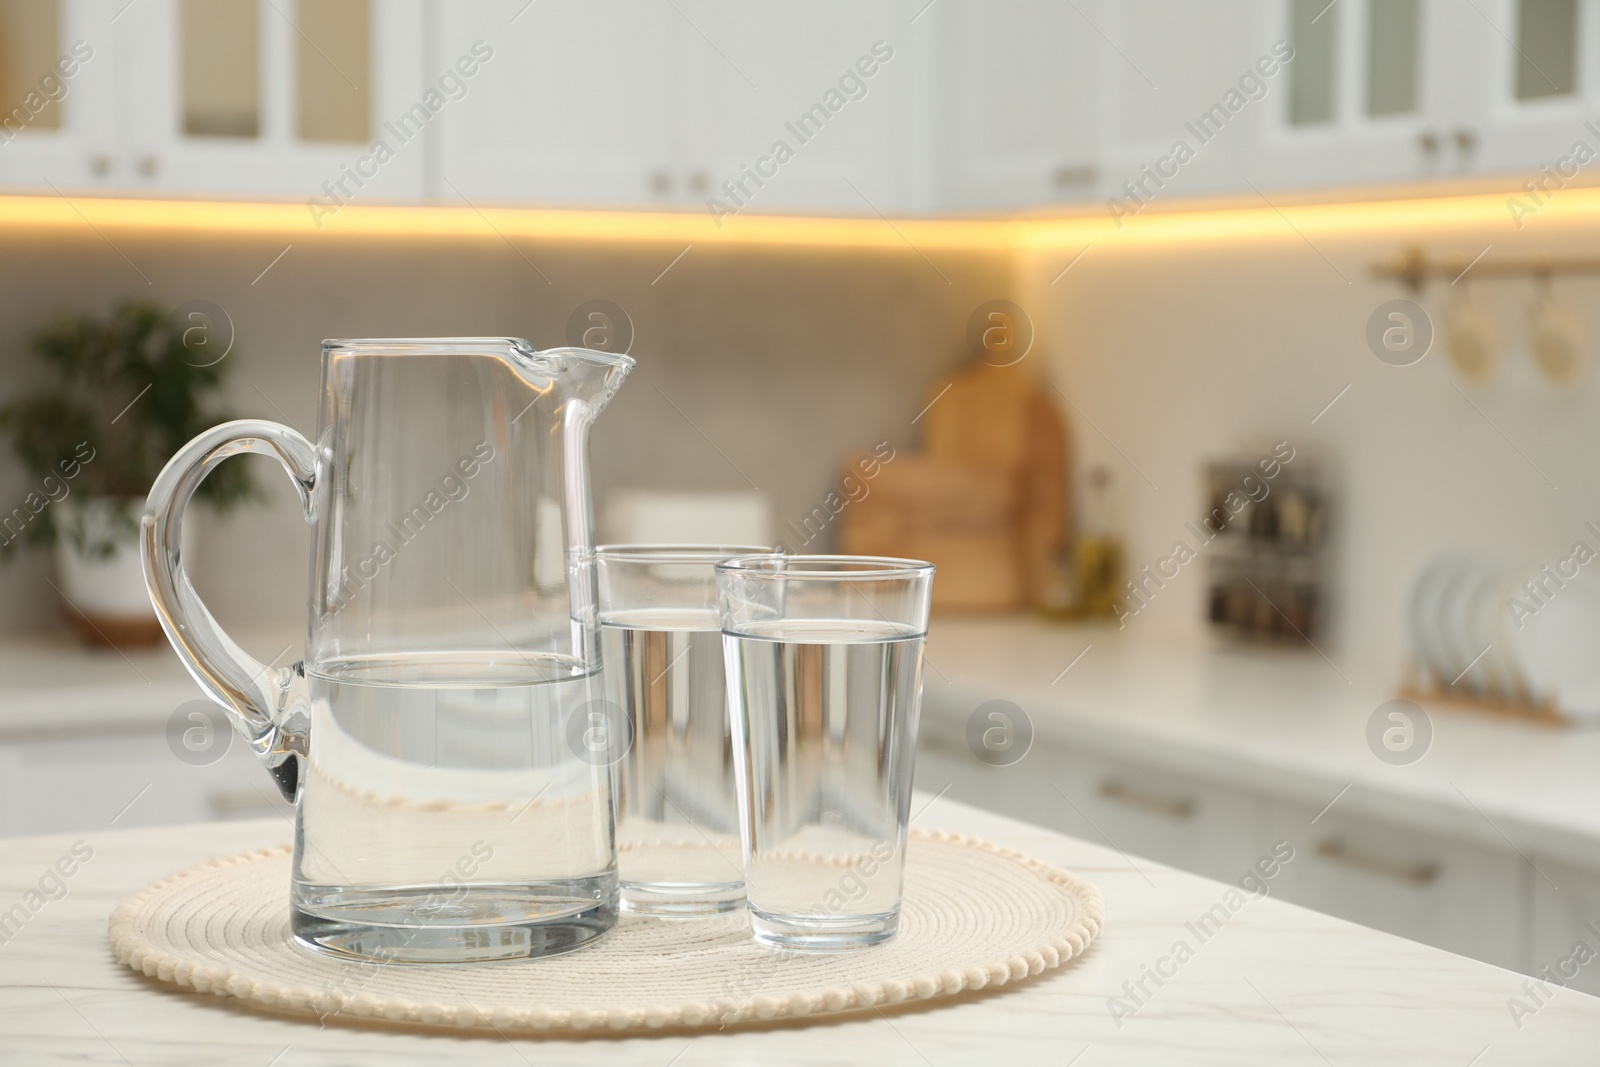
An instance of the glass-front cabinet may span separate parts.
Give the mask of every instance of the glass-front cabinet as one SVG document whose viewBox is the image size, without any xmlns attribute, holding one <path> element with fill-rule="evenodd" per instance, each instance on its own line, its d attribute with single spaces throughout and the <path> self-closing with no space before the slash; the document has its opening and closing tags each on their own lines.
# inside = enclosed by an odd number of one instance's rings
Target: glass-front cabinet
<svg viewBox="0 0 1600 1067">
<path fill-rule="evenodd" d="M 0 0 L 0 100 L 26 103 L 29 86 L 70 64 L 58 99 L 14 132 L 0 152 L 0 181 L 8 187 L 231 196 L 330 197 L 329 188 L 377 198 L 412 200 L 422 197 L 426 153 L 415 144 L 379 165 L 366 159 L 381 131 L 381 119 L 417 99 L 423 25 L 421 0 L 46 0 Z"/>
<path fill-rule="evenodd" d="M 1563 166 L 1580 140 L 1600 155 L 1600 134 L 1585 125 L 1600 112 L 1600 0 L 1006 0 L 897 0 L 760 5 L 701 0 L 615 5 L 559 0 L 0 0 L 0 190 L 296 199 L 328 207 L 364 200 L 627 206 L 861 214 L 1015 210 L 1126 200 L 1128 186 L 1163 198 L 1384 184 L 1501 173 L 1520 179 Z"/>
<path fill-rule="evenodd" d="M 106 36 L 107 14 L 96 0 L 0 0 L 0 147 L 0 186 L 16 189 L 82 189 L 110 185 L 114 179 L 117 129 L 114 117 L 116 92 L 114 55 Z"/>
<path fill-rule="evenodd" d="M 1566 155 L 1576 139 L 1585 137 L 1600 152 L 1600 138 L 1584 131 L 1585 111 L 1600 102 L 1600 2 L 1586 0 L 1273 0 L 1270 6 L 1295 51 L 1286 98 L 1262 133 L 1251 160 L 1251 178 L 1259 184 L 1310 187 L 1349 183 L 1397 183 L 1461 175 L 1533 171 Z"/>
</svg>

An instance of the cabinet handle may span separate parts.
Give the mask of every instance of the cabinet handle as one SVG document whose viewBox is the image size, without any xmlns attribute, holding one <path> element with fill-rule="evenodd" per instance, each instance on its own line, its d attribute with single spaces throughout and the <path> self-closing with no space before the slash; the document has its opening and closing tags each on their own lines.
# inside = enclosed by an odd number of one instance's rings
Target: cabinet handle
<svg viewBox="0 0 1600 1067">
<path fill-rule="evenodd" d="M 1430 157 L 1436 154 L 1440 148 L 1440 138 L 1434 131 L 1425 131 L 1417 134 L 1417 143 L 1422 152 Z"/>
<path fill-rule="evenodd" d="M 1362 872 L 1383 876 L 1417 886 L 1425 886 L 1435 881 L 1441 872 L 1437 863 L 1426 861 L 1410 863 L 1375 856 L 1352 850 L 1341 838 L 1330 838 L 1319 843 L 1316 848 L 1317 854 L 1325 859 Z"/>
<path fill-rule="evenodd" d="M 91 173 L 97 177 L 107 177 L 112 171 L 112 159 L 110 155 L 105 153 L 96 153 L 91 155 L 89 161 Z"/>
<path fill-rule="evenodd" d="M 1463 127 L 1454 131 L 1453 138 L 1458 152 L 1463 155 L 1469 155 L 1474 152 L 1477 146 L 1477 135 L 1475 131 L 1469 128 Z"/>
<path fill-rule="evenodd" d="M 1058 189 L 1066 189 L 1090 186 L 1096 182 L 1098 175 L 1096 168 L 1091 165 L 1057 167 L 1052 174 L 1053 185 Z"/>
<path fill-rule="evenodd" d="M 1098 794 L 1103 798 L 1136 809 L 1180 821 L 1193 818 L 1198 806 L 1194 801 L 1186 798 L 1166 796 L 1134 787 L 1114 779 L 1105 779 L 1098 785 Z"/>
<path fill-rule="evenodd" d="M 160 159 L 153 155 L 146 155 L 139 158 L 137 165 L 138 173 L 145 178 L 154 178 L 159 170 Z"/>
<path fill-rule="evenodd" d="M 649 175 L 648 181 L 651 192 L 660 196 L 668 195 L 671 191 L 672 185 L 672 176 L 667 170 L 656 170 Z"/>
</svg>

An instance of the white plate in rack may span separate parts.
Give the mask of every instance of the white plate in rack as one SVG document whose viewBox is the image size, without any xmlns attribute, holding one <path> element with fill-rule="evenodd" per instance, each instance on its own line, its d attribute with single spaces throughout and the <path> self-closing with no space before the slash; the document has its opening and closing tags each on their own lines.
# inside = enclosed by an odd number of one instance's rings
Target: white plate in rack
<svg viewBox="0 0 1600 1067">
<path fill-rule="evenodd" d="M 1528 686 L 1507 637 L 1506 623 L 1510 621 L 1507 602 L 1515 590 L 1515 582 L 1521 575 L 1516 568 L 1503 563 L 1486 564 L 1484 581 L 1478 587 L 1474 613 L 1480 627 L 1478 648 L 1488 644 L 1489 648 L 1479 665 L 1487 687 L 1483 692 L 1490 699 L 1516 704 L 1528 694 Z"/>
<path fill-rule="evenodd" d="M 1477 614 L 1479 590 L 1483 583 L 1484 567 L 1478 560 L 1463 559 L 1456 562 L 1440 594 L 1439 607 L 1439 640 L 1444 650 L 1444 682 L 1472 692 L 1481 692 L 1484 678 L 1482 653 L 1487 642 L 1480 639 L 1481 626 Z"/>
<path fill-rule="evenodd" d="M 1442 645 L 1440 603 L 1446 586 L 1457 564 L 1455 560 L 1447 557 L 1437 557 L 1424 567 L 1413 585 L 1409 605 L 1409 619 L 1412 643 L 1418 664 L 1442 685 L 1448 682 L 1453 675 L 1440 676 L 1447 668 L 1448 651 Z"/>
<path fill-rule="evenodd" d="M 1600 578 L 1581 569 L 1578 575 L 1553 592 L 1532 615 L 1524 618 L 1520 630 L 1513 621 L 1504 626 L 1515 663 L 1520 667 L 1536 699 L 1553 699 L 1558 709 L 1574 721 L 1600 725 Z"/>
</svg>

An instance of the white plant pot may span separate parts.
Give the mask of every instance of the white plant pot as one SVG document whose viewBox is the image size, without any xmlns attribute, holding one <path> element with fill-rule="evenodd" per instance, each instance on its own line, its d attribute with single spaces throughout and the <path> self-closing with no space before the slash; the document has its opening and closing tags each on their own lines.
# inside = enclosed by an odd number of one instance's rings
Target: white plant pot
<svg viewBox="0 0 1600 1067">
<path fill-rule="evenodd" d="M 55 547 L 55 561 L 66 616 L 83 638 L 91 643 L 121 647 L 153 644 L 162 638 L 160 625 L 146 590 L 140 555 L 138 520 L 145 501 L 73 496 L 54 505 L 58 536 Z"/>
</svg>

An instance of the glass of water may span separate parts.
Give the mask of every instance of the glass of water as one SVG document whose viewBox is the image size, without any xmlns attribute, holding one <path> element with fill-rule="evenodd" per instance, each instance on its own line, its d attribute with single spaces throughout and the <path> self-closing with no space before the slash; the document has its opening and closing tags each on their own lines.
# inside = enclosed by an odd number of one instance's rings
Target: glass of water
<svg viewBox="0 0 1600 1067">
<path fill-rule="evenodd" d="M 881 943 L 894 935 L 898 923 L 922 681 L 923 652 L 935 566 L 922 561 L 856 556 L 769 555 L 731 559 L 716 566 L 740 814 L 747 900 L 754 938 L 767 945 L 802 950 L 839 950 Z"/>
<path fill-rule="evenodd" d="M 626 737 L 626 752 L 618 766 L 618 860 L 623 911 L 659 915 L 705 914 L 737 908 L 744 901 L 733 749 L 726 704 L 720 620 L 717 611 L 715 564 L 731 557 L 771 551 L 764 546 L 667 545 L 615 545 L 597 549 L 604 690 Z"/>
</svg>

